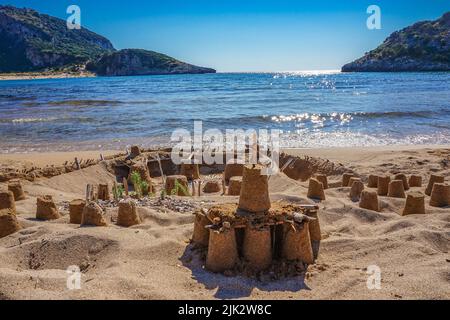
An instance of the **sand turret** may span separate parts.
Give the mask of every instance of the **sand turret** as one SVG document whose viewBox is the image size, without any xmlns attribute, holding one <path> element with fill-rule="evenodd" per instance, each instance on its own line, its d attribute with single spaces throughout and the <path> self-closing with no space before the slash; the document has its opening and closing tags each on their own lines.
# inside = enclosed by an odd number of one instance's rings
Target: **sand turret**
<svg viewBox="0 0 450 320">
<path fill-rule="evenodd" d="M 445 182 L 445 178 L 442 176 L 435 175 L 431 175 L 425 192 L 426 195 L 431 196 L 432 190 L 435 183 L 443 183 Z"/>
<path fill-rule="evenodd" d="M 18 180 L 14 180 L 16 181 L 10 181 L 8 184 L 8 190 L 12 192 L 14 195 L 14 200 L 17 201 L 25 200 L 26 198 L 21 182 Z"/>
<path fill-rule="evenodd" d="M 261 165 L 245 165 L 243 172 L 243 179 L 241 187 L 241 192 L 239 202 L 239 208 L 246 211 L 253 212 L 264 212 L 270 209 L 271 205 L 269 197 L 268 186 L 268 176 L 263 174 L 264 167 Z"/>
<path fill-rule="evenodd" d="M 58 219 L 62 216 L 60 216 L 59 211 L 56 205 L 53 200 L 52 196 L 48 195 L 44 195 L 46 196 L 36 198 L 38 199 L 37 200 L 36 219 L 45 220 L 51 220 Z"/>
<path fill-rule="evenodd" d="M 361 197 L 359 205 L 360 207 L 361 208 L 373 211 L 377 211 L 378 212 L 380 211 L 380 207 L 377 192 L 373 191 L 365 190 L 361 192 Z"/>
<path fill-rule="evenodd" d="M 81 199 L 75 199 L 69 203 L 69 207 L 70 223 L 73 224 L 81 224 L 83 212 L 85 205 L 86 205 L 86 201 Z"/>
<path fill-rule="evenodd" d="M 450 205 L 450 185 L 443 183 L 434 183 L 433 185 L 432 194 L 431 192 L 430 206 L 437 207 L 445 207 Z"/>
<path fill-rule="evenodd" d="M 405 190 L 404 189 L 404 185 L 402 180 L 394 180 L 389 183 L 388 192 L 388 197 L 397 198 L 406 198 Z"/>
<path fill-rule="evenodd" d="M 391 180 L 390 176 L 380 176 L 378 177 L 377 190 L 377 194 L 380 196 L 387 196 L 389 189 L 389 185 Z"/>
<path fill-rule="evenodd" d="M 410 192 L 407 196 L 406 203 L 402 213 L 403 216 L 417 214 L 425 214 L 425 197 L 422 193 L 418 192 Z"/>
<path fill-rule="evenodd" d="M 312 199 L 321 200 L 325 200 L 326 198 L 325 196 L 323 184 L 316 179 L 312 178 L 309 180 L 309 184 L 307 197 Z"/>
</svg>

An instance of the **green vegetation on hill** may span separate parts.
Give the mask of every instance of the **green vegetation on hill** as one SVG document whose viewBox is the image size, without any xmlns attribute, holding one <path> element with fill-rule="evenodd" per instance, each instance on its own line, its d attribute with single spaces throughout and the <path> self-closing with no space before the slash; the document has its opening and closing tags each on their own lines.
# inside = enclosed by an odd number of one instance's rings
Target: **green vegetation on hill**
<svg viewBox="0 0 450 320">
<path fill-rule="evenodd" d="M 106 53 L 114 51 L 112 44 L 105 38 L 86 29 L 76 30 L 67 29 L 66 21 L 37 12 L 30 9 L 21 9 L 9 6 L 0 6 L 0 72 L 13 72 L 60 68 L 68 65 L 83 64 L 92 59 L 96 59 Z"/>
<path fill-rule="evenodd" d="M 118 76 L 141 75 L 162 74 L 207 73 L 212 73 L 217 72 L 213 69 L 200 67 L 185 63 L 163 54 L 157 52 L 140 49 L 126 49 L 103 55 L 98 61 L 88 63 L 87 70 L 94 72 L 99 75 L 106 76 Z"/>
<path fill-rule="evenodd" d="M 353 62 L 346 65 L 341 69 L 344 71 L 450 71 L 450 11 L 439 19 L 434 21 L 425 21 L 417 23 L 400 31 L 395 32 L 388 37 L 379 47 L 368 53 L 363 57 Z"/>
</svg>

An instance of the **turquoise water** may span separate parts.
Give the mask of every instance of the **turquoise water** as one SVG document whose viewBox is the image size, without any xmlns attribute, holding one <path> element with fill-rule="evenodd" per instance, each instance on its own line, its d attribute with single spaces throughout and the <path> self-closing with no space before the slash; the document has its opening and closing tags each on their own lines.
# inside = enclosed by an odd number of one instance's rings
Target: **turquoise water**
<svg viewBox="0 0 450 320">
<path fill-rule="evenodd" d="M 149 146 L 168 143 L 170 135 L 175 128 L 182 128 L 193 131 L 193 120 L 203 120 L 203 128 L 233 129 L 266 128 L 281 129 L 284 133 L 282 142 L 283 146 L 308 147 L 365 146 L 403 144 L 450 144 L 450 73 L 353 73 L 345 74 L 334 72 L 317 73 L 311 72 L 289 73 L 250 73 L 101 78 L 65 79 L 22 81 L 0 81 L 0 145 L 2 152 L 121 148 L 134 142 Z"/>
</svg>

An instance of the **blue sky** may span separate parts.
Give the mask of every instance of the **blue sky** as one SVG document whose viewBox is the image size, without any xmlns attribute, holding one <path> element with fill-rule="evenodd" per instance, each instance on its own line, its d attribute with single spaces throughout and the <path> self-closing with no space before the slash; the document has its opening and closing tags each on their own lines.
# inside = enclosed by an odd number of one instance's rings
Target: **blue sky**
<svg viewBox="0 0 450 320">
<path fill-rule="evenodd" d="M 30 7 L 44 13 L 66 19 L 66 8 L 72 4 L 80 5 L 83 26 L 109 38 L 117 49 L 130 48 L 142 48 L 162 52 L 187 62 L 215 68 L 219 71 L 283 71 L 329 69 L 338 69 L 344 64 L 360 56 L 377 46 L 392 32 L 407 26 L 417 21 L 435 19 L 450 9 L 450 1 L 446 0 L 324 0 L 320 1 L 284 0 L 136 0 L 121 1 L 115 0 L 0 0 L 0 4 L 9 4 L 21 7 Z M 382 30 L 368 30 L 366 26 L 367 15 L 366 8 L 373 4 L 380 6 L 382 13 Z"/>
</svg>

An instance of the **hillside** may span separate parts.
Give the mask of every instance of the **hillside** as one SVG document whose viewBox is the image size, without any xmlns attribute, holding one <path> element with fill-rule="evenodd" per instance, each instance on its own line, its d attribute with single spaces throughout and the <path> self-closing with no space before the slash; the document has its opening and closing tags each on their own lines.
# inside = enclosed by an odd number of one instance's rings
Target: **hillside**
<svg viewBox="0 0 450 320">
<path fill-rule="evenodd" d="M 342 67 L 342 72 L 383 72 L 406 71 L 450 71 L 450 12 L 448 12 L 439 19 L 434 21 L 425 21 L 417 23 L 400 31 L 395 32 L 388 37 L 379 47 L 371 51 L 361 58 Z"/>
<path fill-rule="evenodd" d="M 185 63 L 160 53 L 138 49 L 128 49 L 116 51 L 109 40 L 84 28 L 80 30 L 68 30 L 66 21 L 37 12 L 31 9 L 21 9 L 10 6 L 0 6 L 0 73 L 23 73 L 28 76 L 29 72 L 55 72 L 57 77 L 64 77 L 68 75 L 85 75 L 85 68 L 98 75 L 105 76 L 117 76 L 163 74 L 204 73 L 210 73 L 217 72 L 213 69 L 200 67 Z M 32 77 L 37 77 L 34 73 Z"/>
<path fill-rule="evenodd" d="M 106 53 L 115 51 L 109 40 L 86 29 L 76 30 L 69 30 L 66 25 L 66 21 L 37 12 L 30 9 L 21 9 L 9 6 L 0 6 L 0 72 L 20 72 L 59 68 L 70 65 L 83 64 L 91 59 L 95 59 Z"/>
<path fill-rule="evenodd" d="M 187 73 L 192 74 L 213 73 L 217 72 L 213 69 L 200 67 L 185 63 L 163 54 L 152 51 L 150 51 L 139 49 L 126 49 L 107 54 L 106 54 L 96 62 L 89 63 L 87 66 L 87 70 L 94 72 L 99 75 L 104 76 L 118 76 L 141 75 L 172 74 L 183 74 Z"/>
</svg>

